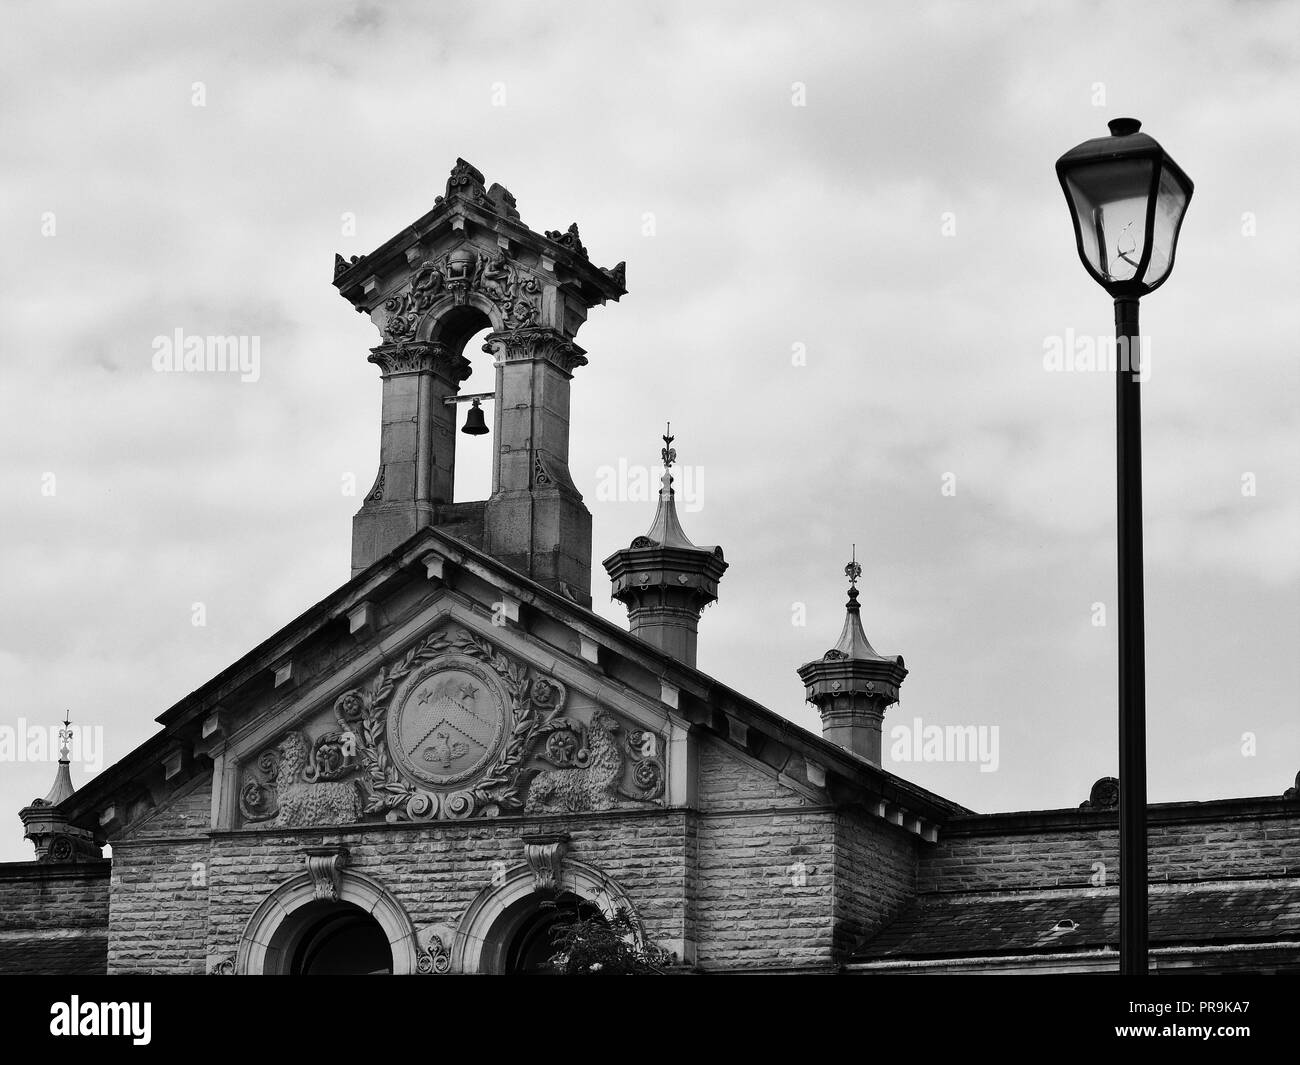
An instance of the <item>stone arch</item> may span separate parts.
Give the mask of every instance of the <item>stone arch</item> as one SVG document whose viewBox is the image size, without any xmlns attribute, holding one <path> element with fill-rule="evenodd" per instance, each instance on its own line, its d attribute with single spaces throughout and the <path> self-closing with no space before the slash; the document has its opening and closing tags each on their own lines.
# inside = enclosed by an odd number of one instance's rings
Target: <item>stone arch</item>
<svg viewBox="0 0 1300 1065">
<path fill-rule="evenodd" d="M 500 379 L 494 355 L 483 350 L 483 339 L 492 332 L 502 328 L 500 311 L 496 305 L 478 293 L 468 293 L 461 303 L 452 295 L 445 296 L 433 305 L 419 327 L 418 334 L 431 342 L 443 345 L 450 356 L 461 356 L 467 376 L 458 383 L 458 394 L 487 394 L 492 396 L 481 403 L 493 436 L 482 445 L 461 450 L 456 432 L 470 409 L 460 405 L 453 411 L 450 438 L 442 437 L 442 447 L 454 457 L 451 474 L 451 491 L 446 502 L 487 499 L 497 488 L 497 455 L 494 443 L 500 430 L 497 407 Z"/>
<path fill-rule="evenodd" d="M 251 916 L 241 937 L 235 960 L 235 973 L 261 975 L 287 972 L 291 960 L 285 947 L 286 936 L 292 929 L 297 913 L 317 901 L 315 883 L 310 872 L 303 872 L 282 883 L 265 897 Z M 337 901 L 351 904 L 373 917 L 385 934 L 392 954 L 392 971 L 394 975 L 415 974 L 419 949 L 415 928 L 398 900 L 378 882 L 357 872 L 345 869 L 338 874 Z"/>
<path fill-rule="evenodd" d="M 612 918 L 617 909 L 626 909 L 638 931 L 638 940 L 643 938 L 640 919 L 628 895 L 617 882 L 593 866 L 566 858 L 553 893 L 537 890 L 534 871 L 526 862 L 509 869 L 499 884 L 486 886 L 474 899 L 459 922 L 452 950 L 451 971 L 459 973 L 498 972 L 509 944 L 508 938 L 514 931 L 512 917 L 528 909 L 526 903 L 535 902 L 534 909 L 556 894 L 570 894 L 596 905 L 607 918 Z"/>
<path fill-rule="evenodd" d="M 494 331 L 503 331 L 506 327 L 499 307 L 488 298 L 477 292 L 470 292 L 459 300 L 452 294 L 447 294 L 432 304 L 419 323 L 416 333 L 417 339 L 445 344 L 454 352 L 459 353 L 467 339 L 484 328 L 489 328 Z"/>
</svg>

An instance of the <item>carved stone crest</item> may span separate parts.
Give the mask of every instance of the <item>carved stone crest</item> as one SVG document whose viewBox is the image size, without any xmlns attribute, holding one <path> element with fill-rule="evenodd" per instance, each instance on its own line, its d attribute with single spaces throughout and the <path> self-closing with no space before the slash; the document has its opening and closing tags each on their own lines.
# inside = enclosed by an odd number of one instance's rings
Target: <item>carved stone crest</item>
<svg viewBox="0 0 1300 1065">
<path fill-rule="evenodd" d="M 407 677 L 394 697 L 389 713 L 387 739 L 390 755 L 407 773 L 426 785 L 439 788 L 454 786 L 471 778 L 499 755 L 503 744 L 508 715 L 507 694 L 500 679 L 480 663 L 466 655 L 450 654 L 433 658 Z"/>
</svg>

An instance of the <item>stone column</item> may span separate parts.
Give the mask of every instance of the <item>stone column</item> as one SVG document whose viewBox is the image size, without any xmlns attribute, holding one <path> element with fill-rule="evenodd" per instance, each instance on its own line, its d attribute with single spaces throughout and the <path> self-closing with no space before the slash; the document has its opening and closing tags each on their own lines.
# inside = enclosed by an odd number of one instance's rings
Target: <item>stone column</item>
<svg viewBox="0 0 1300 1065">
<path fill-rule="evenodd" d="M 485 510 L 485 550 L 501 562 L 589 608 L 591 601 L 591 517 L 569 473 L 569 412 L 571 371 L 587 362 L 583 350 L 554 328 L 533 327 L 489 334 L 483 348 L 496 356 L 495 460 L 492 493 Z"/>
<path fill-rule="evenodd" d="M 436 343 L 410 341 L 379 345 L 368 358 L 379 366 L 383 375 L 381 422 L 380 467 L 377 479 L 354 519 L 352 573 L 357 574 L 433 521 L 433 505 L 452 501 L 456 420 L 456 409 L 443 401 L 456 393 L 469 372 L 468 360 Z"/>
</svg>

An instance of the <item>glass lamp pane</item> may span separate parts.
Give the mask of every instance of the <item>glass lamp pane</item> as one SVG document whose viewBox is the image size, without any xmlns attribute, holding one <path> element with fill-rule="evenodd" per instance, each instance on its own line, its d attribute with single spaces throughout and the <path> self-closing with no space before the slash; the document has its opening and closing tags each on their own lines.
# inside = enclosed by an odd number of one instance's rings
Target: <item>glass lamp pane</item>
<svg viewBox="0 0 1300 1065">
<path fill-rule="evenodd" d="M 1169 271 L 1178 233 L 1187 203 L 1187 193 L 1181 182 L 1166 168 L 1162 172 L 1158 190 L 1156 208 L 1153 221 L 1152 252 L 1148 269 L 1142 281 L 1152 289 L 1163 280 Z"/>
<path fill-rule="evenodd" d="M 1097 274 L 1107 281 L 1125 281 L 1134 278 L 1144 250 L 1146 210 L 1152 177 L 1153 160 L 1128 158 L 1090 163 L 1072 168 L 1065 175 L 1066 186 L 1079 224 L 1081 243 L 1086 260 Z"/>
</svg>

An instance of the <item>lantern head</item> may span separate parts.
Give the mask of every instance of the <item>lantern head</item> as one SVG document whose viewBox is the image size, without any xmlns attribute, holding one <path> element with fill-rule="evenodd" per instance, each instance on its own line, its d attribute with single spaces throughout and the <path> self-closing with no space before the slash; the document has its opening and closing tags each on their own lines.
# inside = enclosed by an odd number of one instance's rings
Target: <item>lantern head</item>
<svg viewBox="0 0 1300 1065">
<path fill-rule="evenodd" d="M 1083 142 L 1062 156 L 1055 166 L 1070 209 L 1080 258 L 1091 276 L 1114 297 L 1140 297 L 1162 285 L 1172 270 L 1179 232 L 1194 184 L 1152 136 L 1141 133 L 1138 120 L 1121 117 L 1108 123 L 1112 135 Z"/>
</svg>

